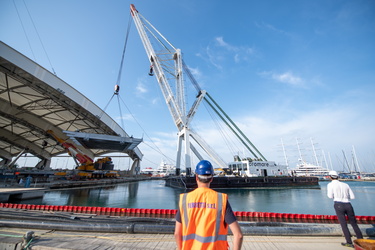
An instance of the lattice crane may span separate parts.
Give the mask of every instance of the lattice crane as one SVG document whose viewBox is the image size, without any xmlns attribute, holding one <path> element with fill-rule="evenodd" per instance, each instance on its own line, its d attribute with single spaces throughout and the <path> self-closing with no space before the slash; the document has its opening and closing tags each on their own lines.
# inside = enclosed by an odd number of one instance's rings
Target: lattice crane
<svg viewBox="0 0 375 250">
<path fill-rule="evenodd" d="M 177 175 L 180 171 L 182 148 L 184 148 L 185 164 L 187 174 L 190 174 L 191 166 L 191 150 L 201 161 L 203 158 L 195 147 L 191 144 L 190 139 L 192 139 L 222 168 L 226 167 L 226 163 L 211 149 L 207 143 L 192 130 L 189 126 L 199 105 L 206 95 L 206 91 L 200 90 L 189 112 L 186 111 L 185 90 L 183 74 L 183 68 L 186 72 L 187 68 L 182 59 L 181 50 L 176 48 L 149 22 L 143 17 L 139 13 L 132 3 L 130 9 L 132 16 L 146 52 L 151 65 L 150 68 L 150 75 L 155 75 L 171 115 L 178 130 L 178 147 L 176 163 Z M 154 48 L 149 38 L 152 37 L 158 42 L 162 49 L 157 51 Z M 172 90 L 172 80 L 175 87 L 175 91 Z"/>
</svg>

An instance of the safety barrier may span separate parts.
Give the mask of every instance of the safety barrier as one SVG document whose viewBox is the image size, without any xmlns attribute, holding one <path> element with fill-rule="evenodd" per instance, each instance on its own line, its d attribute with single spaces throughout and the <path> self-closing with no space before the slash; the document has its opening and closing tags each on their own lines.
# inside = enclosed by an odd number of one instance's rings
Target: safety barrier
<svg viewBox="0 0 375 250">
<path fill-rule="evenodd" d="M 8 208 L 28 210 L 56 211 L 102 215 L 126 216 L 128 215 L 149 216 L 173 217 L 177 213 L 177 209 L 153 209 L 131 208 L 96 207 L 82 206 L 39 205 L 31 204 L 0 203 L 0 208 Z M 273 219 L 298 219 L 314 222 L 318 220 L 331 221 L 337 220 L 337 215 L 323 215 L 301 214 L 280 213 L 264 212 L 253 212 L 235 211 L 234 214 L 240 219 L 256 218 Z M 375 216 L 356 216 L 356 218 L 359 222 L 366 223 L 375 223 Z"/>
</svg>

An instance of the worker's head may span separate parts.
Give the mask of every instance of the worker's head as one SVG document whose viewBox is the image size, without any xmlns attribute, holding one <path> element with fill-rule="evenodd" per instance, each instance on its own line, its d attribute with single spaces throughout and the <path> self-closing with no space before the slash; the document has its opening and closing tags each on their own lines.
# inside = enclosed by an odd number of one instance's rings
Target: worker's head
<svg viewBox="0 0 375 250">
<path fill-rule="evenodd" d="M 214 170 L 212 165 L 209 161 L 205 160 L 201 160 L 197 165 L 195 171 L 197 178 L 198 181 L 204 183 L 210 183 L 212 180 L 214 174 Z"/>
<path fill-rule="evenodd" d="M 330 171 L 329 174 L 330 178 L 333 179 L 338 179 L 338 173 L 335 171 Z"/>
</svg>

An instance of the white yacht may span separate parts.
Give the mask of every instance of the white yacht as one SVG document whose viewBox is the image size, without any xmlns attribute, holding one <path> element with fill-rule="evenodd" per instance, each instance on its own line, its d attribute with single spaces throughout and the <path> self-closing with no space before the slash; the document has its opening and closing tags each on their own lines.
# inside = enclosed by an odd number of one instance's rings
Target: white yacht
<svg viewBox="0 0 375 250">
<path fill-rule="evenodd" d="M 171 175 L 175 175 L 176 171 L 176 167 L 175 166 L 171 164 L 168 164 L 165 162 L 163 160 L 157 169 L 156 173 L 153 174 L 153 177 L 163 177 Z"/>
<path fill-rule="evenodd" d="M 296 169 L 292 170 L 292 175 L 299 176 L 312 176 L 319 177 L 319 179 L 327 179 L 327 177 L 329 174 L 329 170 L 320 166 L 319 166 L 312 164 L 306 162 L 301 159 L 299 159 L 298 162 L 299 162 Z"/>
</svg>

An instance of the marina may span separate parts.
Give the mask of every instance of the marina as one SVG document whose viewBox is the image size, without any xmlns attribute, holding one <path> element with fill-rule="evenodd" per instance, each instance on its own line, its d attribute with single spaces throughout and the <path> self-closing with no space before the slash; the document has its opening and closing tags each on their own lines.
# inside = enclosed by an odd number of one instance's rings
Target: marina
<svg viewBox="0 0 375 250">
<path fill-rule="evenodd" d="M 179 194 L 189 190 L 178 189 L 165 186 L 165 180 L 149 180 L 144 181 L 114 184 L 100 187 L 85 187 L 56 190 L 49 190 L 41 197 L 36 199 L 20 200 L 14 202 L 20 204 L 48 205 L 63 206 L 79 206 L 102 207 L 150 209 L 177 209 Z M 227 193 L 233 210 L 235 211 L 258 212 L 281 213 L 309 214 L 320 215 L 334 215 L 333 203 L 331 199 L 327 198 L 326 191 L 327 182 L 320 181 L 318 187 L 312 188 L 263 188 L 217 189 L 217 191 Z M 358 216 L 375 216 L 375 204 L 368 201 L 375 200 L 375 182 L 367 181 L 347 181 L 356 196 L 352 203 Z"/>
<path fill-rule="evenodd" d="M 61 178 L 86 180 L 123 177 L 115 168 L 111 157 L 97 158 L 112 152 L 124 153 L 131 161 L 128 173 L 131 177 L 142 174 L 141 165 L 143 154 L 138 147 L 144 140 L 131 136 L 109 116 L 94 103 L 58 77 L 1 41 L 1 74 L 7 94 L 1 99 L 6 113 L 3 117 L 6 124 L 20 123 L 18 127 L 20 138 L 14 138 L 13 126 L 6 126 L 5 140 L 2 145 L 2 179 L 12 175 L 18 182 L 33 176 L 18 171 L 16 162 L 23 155 L 29 153 L 41 160 L 33 167 L 34 177 L 38 173 L 47 179 L 57 176 L 45 173 L 51 170 L 51 161 L 53 157 L 66 153 L 74 159 L 74 171 L 61 171 Z M 199 85 L 190 69 L 183 60 L 181 50 L 173 46 L 138 10 L 134 4 L 130 4 L 129 20 L 133 21 L 146 53 L 149 64 L 149 76 L 155 76 L 177 130 L 177 152 L 175 165 L 147 173 L 156 172 L 157 176 L 176 175 L 166 179 L 167 186 L 178 188 L 194 188 L 194 183 L 191 178 L 194 174 L 194 162 L 208 158 L 224 171 L 213 182 L 213 188 L 266 188 L 289 187 L 310 187 L 317 186 L 317 178 L 323 175 L 310 168 L 295 170 L 295 176 L 284 166 L 268 160 L 208 92 Z M 224 161 L 213 147 L 191 127 L 191 123 L 202 102 L 207 104 L 239 143 L 236 147 L 244 148 L 235 155 L 236 163 Z M 120 79 L 127 41 L 126 37 L 117 81 L 111 99 L 120 95 Z M 187 101 L 190 94 L 194 99 L 189 109 Z M 34 134 L 33 143 L 29 143 L 28 134 Z M 59 107 L 63 110 L 56 115 L 54 107 Z M 75 185 L 69 181 L 69 187 L 84 186 L 84 184 Z M 29 103 L 40 105 L 36 108 L 29 108 Z M 12 144 L 15 139 L 23 142 L 16 145 Z M 45 99 L 54 105 L 43 105 Z M 194 87 L 191 93 L 185 92 L 189 87 Z M 19 88 L 25 89 L 20 93 L 14 90 Z M 30 116 L 21 116 L 27 112 Z M 15 112 L 23 108 L 23 112 Z M 170 169 L 176 173 L 171 174 Z"/>
<path fill-rule="evenodd" d="M 127 171 L 127 175 L 132 177 L 141 174 L 141 163 L 143 155 L 138 146 L 143 140 L 129 135 L 117 124 L 113 127 L 112 118 L 101 119 L 95 114 L 100 112 L 95 104 L 78 93 L 66 83 L 7 45 L 1 42 L 0 48 L 4 55 L 1 59 L 3 79 L 12 78 L 16 82 L 28 89 L 26 92 L 37 91 L 41 96 L 29 95 L 30 99 L 38 104 L 39 98 L 46 98 L 56 106 L 63 106 L 70 102 L 79 108 L 83 100 L 92 104 L 91 108 L 85 109 L 85 113 L 80 112 L 76 113 L 73 108 L 68 107 L 60 119 L 67 120 L 73 117 L 83 116 L 70 122 L 74 125 L 70 130 L 65 130 L 64 123 L 50 124 L 54 118 L 38 119 L 41 114 L 37 112 L 26 118 L 15 115 L 8 99 L 4 99 L 8 122 L 25 119 L 28 126 L 22 126 L 23 131 L 22 135 L 32 133 L 35 126 L 40 126 L 31 150 L 27 139 L 23 137 L 24 147 L 16 146 L 17 150 L 12 154 L 2 155 L 0 178 L 5 180 L 10 179 L 29 182 L 31 178 L 37 178 L 47 182 L 57 178 L 69 180 L 85 180 L 123 177 L 120 172 L 116 170 L 111 157 L 94 158 L 104 154 L 114 152 L 125 153 L 124 157 L 129 157 L 132 161 L 131 165 Z M 188 67 L 183 67 L 181 51 L 172 46 L 168 53 L 156 53 L 152 47 L 145 46 L 146 53 L 150 56 L 151 69 L 158 75 L 166 75 L 157 78 L 166 100 L 172 96 L 178 99 L 167 103 L 179 133 L 176 166 L 169 166 L 165 164 L 161 169 L 156 171 L 156 175 L 160 177 L 172 175 L 178 176 L 166 184 L 175 187 L 192 188 L 194 184 L 190 181 L 180 182 L 180 175 L 189 178 L 194 175 L 194 161 L 203 159 L 203 154 L 222 169 L 229 170 L 228 175 L 234 175 L 231 179 L 219 177 L 215 179 L 214 185 L 218 188 L 296 186 L 312 186 L 318 184 L 315 178 L 297 177 L 291 178 L 285 166 L 278 165 L 272 161 L 268 161 L 243 132 L 218 104 L 207 91 L 202 89 L 195 80 Z M 220 118 L 232 131 L 238 141 L 244 146 L 253 158 L 235 155 L 237 163 L 227 163 L 219 155 L 207 142 L 190 128 L 190 123 L 202 101 L 206 101 L 217 113 Z M 195 97 L 194 104 L 188 114 L 185 105 L 184 83 L 179 76 L 172 74 L 180 86 L 175 93 L 170 91 L 170 83 L 165 76 L 172 73 L 163 70 L 166 66 L 163 61 L 164 56 L 175 62 L 176 72 L 186 72 L 198 93 Z M 145 34 L 153 29 L 156 34 L 161 34 L 151 25 L 147 32 L 143 26 L 149 21 L 140 16 L 134 5 L 129 6 L 140 37 L 146 45 L 151 37 Z M 75 162 L 74 170 L 61 170 L 58 174 L 50 168 L 52 157 L 67 153 Z M 16 164 L 20 157 L 29 152 L 41 159 L 36 166 L 20 168 Z M 21 106 L 27 106 L 23 96 L 9 90 L 9 95 L 12 103 Z M 12 148 L 12 134 L 10 131 L 1 149 L 5 151 Z M 14 66 L 23 73 L 24 79 L 18 80 L 16 75 L 11 73 Z M 50 77 L 40 77 L 25 69 L 33 68 Z M 23 83 L 30 78 L 38 84 L 28 86 Z M 119 95 L 120 86 L 116 84 L 114 93 L 112 97 Z M 41 110 L 46 113 L 55 112 L 43 106 Z M 87 121 L 83 124 L 73 122 L 81 119 Z M 63 100 L 55 98 L 63 92 Z M 75 186 L 75 182 L 68 182 L 71 187 Z M 35 124 L 34 120 L 41 120 L 40 124 Z M 182 163 L 183 150 L 185 163 Z M 50 91 L 41 91 L 48 88 Z"/>
<path fill-rule="evenodd" d="M 210 186 L 217 191 L 227 193 L 232 208 L 235 212 L 245 236 L 244 247 L 253 249 L 274 248 L 316 249 L 317 245 L 293 236 L 310 236 L 322 241 L 321 249 L 341 249 L 335 237 L 342 234 L 334 213 L 332 201 L 326 197 L 326 182 L 320 182 L 327 174 L 327 170 L 319 166 L 317 156 L 315 165 L 302 161 L 298 168 L 290 172 L 287 165 L 281 165 L 267 159 L 207 91 L 199 86 L 191 70 L 183 60 L 181 50 L 176 48 L 130 4 L 130 13 L 145 49 L 150 69 L 149 76 L 155 76 L 177 131 L 177 152 L 175 165 L 164 163 L 156 170 L 141 167 L 143 155 L 138 146 L 143 144 L 143 138 L 135 138 L 94 103 L 58 77 L 3 42 L 0 43 L 1 84 L 5 90 L 1 98 L 3 122 L 1 148 L 1 180 L 4 187 L 0 193 L 0 223 L 4 232 L 0 237 L 0 246 L 20 246 L 19 236 L 23 237 L 22 242 L 36 249 L 70 249 L 105 248 L 120 249 L 163 249 L 176 247 L 172 236 L 180 194 L 195 189 L 194 162 L 207 158 L 215 164 L 217 174 Z M 239 142 L 231 152 L 235 162 L 224 161 L 214 147 L 206 142 L 206 136 L 201 137 L 192 127 L 192 121 L 201 103 L 205 103 Z M 357 178 L 349 183 L 357 197 L 352 203 L 364 235 L 371 238 L 375 235 L 372 223 L 375 215 L 375 189 L 374 182 L 361 181 Z M 69 155 L 74 161 L 73 170 L 51 170 L 52 159 L 62 154 Z M 121 173 L 108 155 L 114 151 L 129 159 L 129 168 Z M 35 166 L 20 168 L 16 160 L 29 154 L 40 159 Z M 191 95 L 193 104 L 188 108 L 186 89 L 195 89 Z M 112 97 L 119 98 L 120 84 L 119 78 Z M 331 238 L 332 246 L 321 238 L 322 234 Z M 119 77 L 122 69 L 127 39 L 126 37 L 122 58 Z M 290 238 L 277 238 L 276 244 L 273 237 L 282 235 Z M 65 232 L 81 232 L 73 236 Z M 48 239 L 53 233 L 56 240 Z M 193 85 L 185 86 L 189 82 Z"/>
<path fill-rule="evenodd" d="M 27 245 L 32 249 L 49 249 L 53 250 L 66 249 L 78 250 L 83 249 L 158 249 L 175 248 L 175 242 L 173 234 L 174 226 L 174 220 L 173 215 L 165 215 L 154 217 L 131 214 L 121 217 L 121 208 L 119 213 L 107 212 L 101 213 L 100 210 L 84 211 L 80 208 L 74 212 L 63 211 L 62 206 L 42 206 L 48 210 L 34 209 L 39 206 L 12 205 L 13 208 L 4 208 L 1 203 L 0 214 L 0 249 L 23 249 L 19 247 Z M 295 221 L 279 221 L 272 216 L 272 220 L 255 220 L 248 222 L 242 220 L 240 214 L 237 214 L 244 236 L 243 249 L 312 249 L 346 249 L 339 244 L 342 240 L 342 233 L 339 224 L 330 222 L 326 224 L 317 221 L 309 220 L 304 223 Z M 372 225 L 367 223 L 358 225 L 365 237 L 375 237 L 375 231 Z M 373 244 L 373 240 L 353 241 L 360 246 L 367 244 Z M 232 242 L 232 237 L 230 233 L 227 238 L 230 245 Z"/>
</svg>

